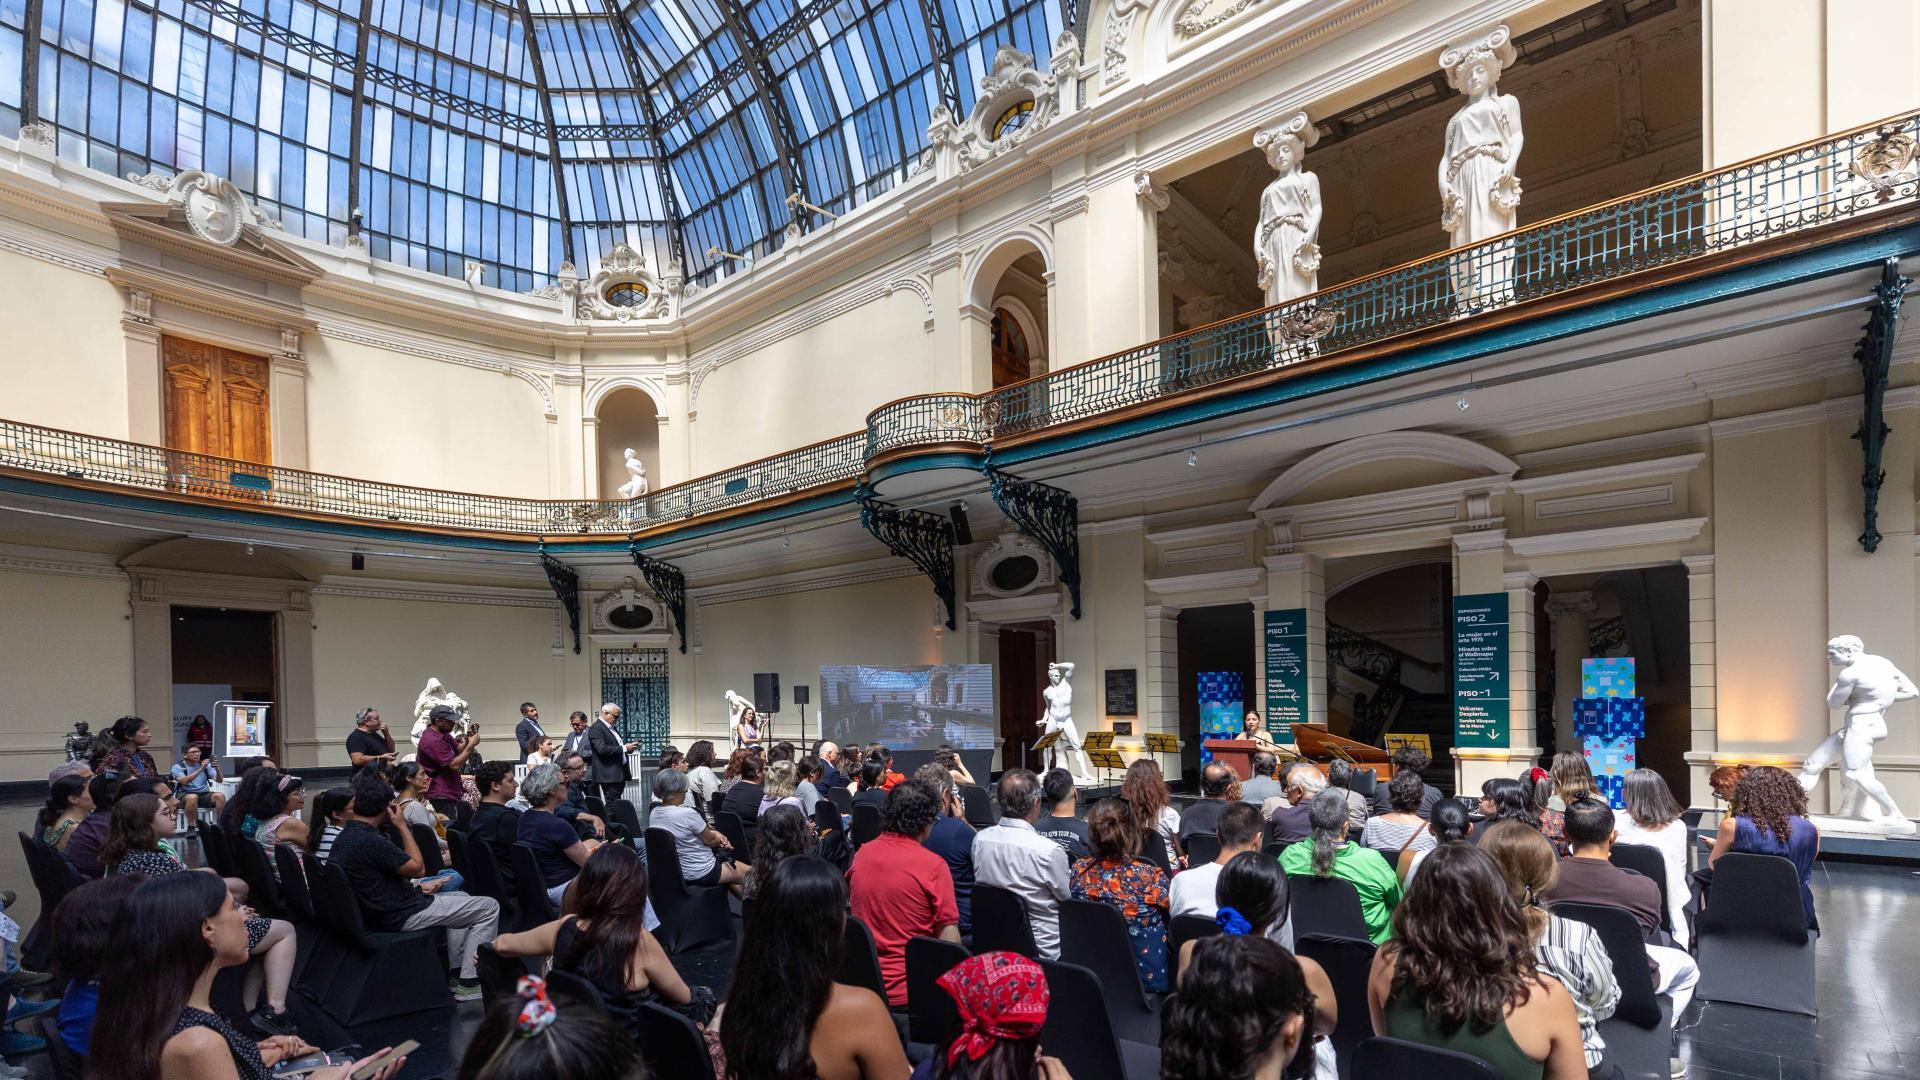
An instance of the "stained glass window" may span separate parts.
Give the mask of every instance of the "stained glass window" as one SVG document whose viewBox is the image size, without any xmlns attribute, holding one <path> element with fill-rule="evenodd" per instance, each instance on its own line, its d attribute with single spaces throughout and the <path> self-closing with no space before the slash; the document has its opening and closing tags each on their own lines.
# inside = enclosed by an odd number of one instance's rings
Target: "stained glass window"
<svg viewBox="0 0 1920 1080">
<path fill-rule="evenodd" d="M 373 257 L 458 278 L 470 261 L 485 264 L 487 283 L 521 291 L 545 284 L 569 256 L 585 276 L 614 242 L 627 241 L 659 269 L 678 256 L 690 281 L 708 283 L 738 267 L 709 248 L 756 257 L 776 248 L 798 212 L 803 229 L 825 220 L 790 205 L 789 195 L 842 215 L 901 183 L 925 149 L 928 118 L 940 95 L 934 63 L 951 64 L 964 113 L 999 44 L 1011 43 L 1045 61 L 1063 21 L 1059 4 L 1025 0 L 45 0 L 0 0 L 0 134 L 15 135 L 30 118 L 51 124 L 61 159 L 118 175 L 200 169 L 228 176 L 292 233 L 336 245 L 358 231 Z M 924 4 L 938 4 L 952 54 L 934 58 Z"/>
</svg>

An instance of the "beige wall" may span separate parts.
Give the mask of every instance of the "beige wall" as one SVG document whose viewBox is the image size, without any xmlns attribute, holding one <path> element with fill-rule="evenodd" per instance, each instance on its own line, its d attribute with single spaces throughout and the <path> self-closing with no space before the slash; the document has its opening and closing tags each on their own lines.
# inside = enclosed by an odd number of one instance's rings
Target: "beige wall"
<svg viewBox="0 0 1920 1080">
<path fill-rule="evenodd" d="M 542 398 L 528 382 L 509 375 L 316 335 L 303 346 L 308 360 L 309 467 L 317 472 L 473 493 L 541 498 L 550 495 L 549 434 Z"/>
<path fill-rule="evenodd" d="M 128 617 L 128 581 L 120 575 L 93 577 L 0 570 L 0 665 L 0 700 L 4 700 L 4 738 L 0 744 L 0 781 L 44 779 L 47 770 L 64 758 L 64 739 L 74 720 L 86 720 L 96 733 L 133 709 L 132 629 Z M 156 756 L 165 759 L 164 747 L 155 746 Z"/>
<path fill-rule="evenodd" d="M 103 278 L 0 249 L 0 325 L 5 325 L 7 341 L 32 345 L 0 349 L 0 418 L 122 439 L 128 435 L 126 342 L 118 323 L 122 307 L 118 290 Z"/>
</svg>

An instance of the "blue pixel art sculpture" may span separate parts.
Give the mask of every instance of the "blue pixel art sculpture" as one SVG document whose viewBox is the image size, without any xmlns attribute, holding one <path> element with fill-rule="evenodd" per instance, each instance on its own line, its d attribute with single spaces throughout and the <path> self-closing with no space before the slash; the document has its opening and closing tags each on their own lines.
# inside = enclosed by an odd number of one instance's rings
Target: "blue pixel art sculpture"
<svg viewBox="0 0 1920 1080">
<path fill-rule="evenodd" d="M 1590 658 L 1582 660 L 1582 696 L 1573 703 L 1573 733 L 1583 740 L 1583 750 L 1598 787 L 1616 810 L 1625 808 L 1623 788 L 1625 775 L 1637 767 L 1636 741 L 1645 735 L 1645 701 L 1635 694 L 1634 661 L 1630 658 Z"/>
</svg>

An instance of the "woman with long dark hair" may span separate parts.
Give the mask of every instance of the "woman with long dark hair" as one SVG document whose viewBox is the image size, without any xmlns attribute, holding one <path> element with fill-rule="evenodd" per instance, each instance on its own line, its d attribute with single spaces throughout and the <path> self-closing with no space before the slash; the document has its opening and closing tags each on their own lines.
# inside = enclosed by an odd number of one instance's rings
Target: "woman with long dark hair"
<svg viewBox="0 0 1920 1080">
<path fill-rule="evenodd" d="M 790 857 L 814 854 L 815 842 L 811 819 L 790 804 L 772 808 L 759 820 L 751 867 L 745 877 L 744 896 L 755 897 L 765 869 Z"/>
<path fill-rule="evenodd" d="M 126 780 L 162 777 L 151 755 L 145 748 L 152 738 L 150 726 L 143 719 L 133 716 L 123 716 L 114 722 L 102 735 L 100 744 L 106 751 L 93 767 L 95 771 Z"/>
<path fill-rule="evenodd" d="M 1475 825 L 1472 834 L 1476 842 L 1492 823 L 1507 820 L 1518 820 L 1537 830 L 1540 825 L 1540 817 L 1531 804 L 1528 782 L 1516 779 L 1494 778 L 1483 782 L 1479 808 L 1482 820 Z"/>
<path fill-rule="evenodd" d="M 1471 1054 L 1488 1063 L 1505 1080 L 1585 1080 L 1588 1071 L 1573 1002 L 1557 981 L 1539 970 L 1528 925 L 1493 859 L 1471 844 L 1444 844 L 1431 851 L 1407 897 L 1394 914 L 1392 939 L 1377 951 L 1368 983 L 1368 999 L 1375 1033 Z"/>
<path fill-rule="evenodd" d="M 688 765 L 687 776 L 689 788 L 699 798 L 696 807 L 712 820 L 710 813 L 706 808 L 708 802 L 719 789 L 720 779 L 713 769 L 715 762 L 715 749 L 712 741 L 703 739 L 695 742 L 688 748 L 686 760 Z"/>
<path fill-rule="evenodd" d="M 962 1026 L 951 1041 L 935 1048 L 935 1052 L 915 1069 L 912 1080 L 1072 1080 L 1065 1066 L 1057 1059 L 1040 1055 L 1039 1036 L 1046 1019 L 1050 995 L 1043 969 L 1034 961 L 1005 950 L 970 957 L 936 980 L 939 988 L 952 998 Z"/>
<path fill-rule="evenodd" d="M 260 820 L 254 816 L 252 808 L 264 787 L 277 785 L 280 774 L 273 766 L 263 764 L 245 768 L 233 795 L 219 814 L 217 820 L 219 826 L 232 842 L 253 841 Z"/>
<path fill-rule="evenodd" d="M 1134 821 L 1139 824 L 1144 839 L 1158 838 L 1164 847 L 1168 866 L 1178 869 L 1180 856 L 1178 839 L 1180 817 L 1178 811 L 1173 809 L 1169 792 L 1158 763 L 1150 758 L 1140 758 L 1130 764 L 1124 776 L 1119 795 L 1132 808 Z"/>
<path fill-rule="evenodd" d="M 636 1031 L 640 1005 L 657 999 L 683 1006 L 692 1000 L 691 992 L 656 939 L 644 928 L 648 885 L 647 869 L 630 847 L 608 844 L 589 857 L 567 894 L 566 909 L 560 918 L 528 931 L 497 936 L 493 946 L 505 957 L 552 956 L 553 969 L 577 974 L 598 988 L 610 1012 L 630 1031 Z"/>
<path fill-rule="evenodd" d="M 313 801 L 306 853 L 322 862 L 326 861 L 331 852 L 332 843 L 346 823 L 353 794 L 351 787 L 334 787 L 325 790 Z"/>
<path fill-rule="evenodd" d="M 598 1080 L 642 1080 L 650 1075 L 636 1042 L 607 1014 L 565 997 L 549 998 L 544 979 L 531 975 L 520 978 L 515 994 L 491 1005 L 459 1064 L 458 1080 L 553 1080 L 564 1076 Z"/>
<path fill-rule="evenodd" d="M 1668 884 L 1668 913 L 1673 925 L 1672 935 L 1678 947 L 1687 948 L 1690 937 L 1684 908 L 1690 897 L 1690 890 L 1683 885 L 1689 880 L 1689 830 L 1682 816 L 1682 808 L 1661 775 L 1650 769 L 1634 769 L 1624 777 L 1622 790 L 1627 813 L 1616 816 L 1616 845 L 1640 845 L 1652 848 L 1661 854 Z"/>
<path fill-rule="evenodd" d="M 1733 797 L 1731 812 L 1721 821 L 1709 858 L 1709 867 L 1729 852 L 1773 855 L 1788 859 L 1796 867 L 1804 913 L 1810 930 L 1819 928 L 1810 887 L 1810 872 L 1819 850 L 1820 832 L 1807 817 L 1808 807 L 1806 792 L 1795 775 L 1773 766 L 1755 766 L 1741 774 Z"/>
<path fill-rule="evenodd" d="M 90 777 L 70 773 L 50 783 L 47 802 L 36 817 L 34 833 L 38 838 L 63 852 L 72 832 L 95 808 L 89 789 Z"/>
<path fill-rule="evenodd" d="M 302 778 L 289 773 L 280 773 L 271 784 L 264 784 L 256 789 L 249 814 L 258 822 L 251 837 L 269 855 L 269 866 L 277 874 L 277 864 L 272 858 L 273 849 L 281 842 L 304 847 L 308 834 L 308 825 L 296 816 L 306 805 Z"/>
<path fill-rule="evenodd" d="M 87 1068 L 88 1080 L 168 1080 L 175 1077 L 236 1077 L 240 1080 L 270 1080 L 272 1065 L 316 1050 L 295 1035 L 279 1035 L 257 1042 L 245 1036 L 214 1011 L 210 999 L 212 983 L 220 969 L 246 962 L 248 937 L 244 916 L 215 876 L 197 873 L 178 873 L 145 882 L 131 894 L 114 921 L 100 979 L 101 991 Z M 317 1080 L 343 1080 L 372 1057 L 351 1064 L 320 1069 L 308 1075 Z M 374 1073 L 377 1080 L 387 1080 L 400 1070 L 402 1058 Z"/>
<path fill-rule="evenodd" d="M 52 919 L 53 975 L 65 988 L 59 999 L 58 1024 L 60 1037 L 72 1051 L 84 1058 L 88 1054 L 98 1006 L 100 969 L 109 949 L 111 924 L 130 894 L 147 879 L 139 875 L 117 875 L 82 884 L 66 895 L 55 908 Z"/>
<path fill-rule="evenodd" d="M 720 1080 L 864 1080 L 901 1077 L 910 1071 L 898 1038 L 873 1038 L 873 1033 L 895 1030 L 885 1002 L 870 990 L 837 984 L 848 901 L 843 875 L 828 862 L 811 855 L 786 859 L 770 869 L 760 887 L 731 978 L 727 1000 L 713 1020 L 725 1058 Z"/>
<path fill-rule="evenodd" d="M 1161 1076 L 1190 1080 L 1276 1080 L 1314 1076 L 1315 1055 L 1298 1051 L 1314 1037 L 1316 997 L 1309 989 L 1301 964 L 1282 946 L 1261 936 L 1222 934 L 1195 942 L 1190 964 L 1162 1011 Z"/>
</svg>

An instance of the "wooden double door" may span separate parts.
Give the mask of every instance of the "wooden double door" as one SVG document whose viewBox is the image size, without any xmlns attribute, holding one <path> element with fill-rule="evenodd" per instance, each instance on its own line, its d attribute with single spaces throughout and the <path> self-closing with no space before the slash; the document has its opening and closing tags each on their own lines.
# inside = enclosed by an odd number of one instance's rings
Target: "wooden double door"
<svg viewBox="0 0 1920 1080">
<path fill-rule="evenodd" d="M 169 449 L 263 465 L 271 464 L 269 392 L 271 363 L 267 358 L 168 335 L 162 339 L 165 441 Z M 244 473 L 219 463 L 205 462 L 179 455 L 170 468 L 182 486 L 238 495 L 256 495 L 265 483 L 265 477 Z"/>
</svg>

